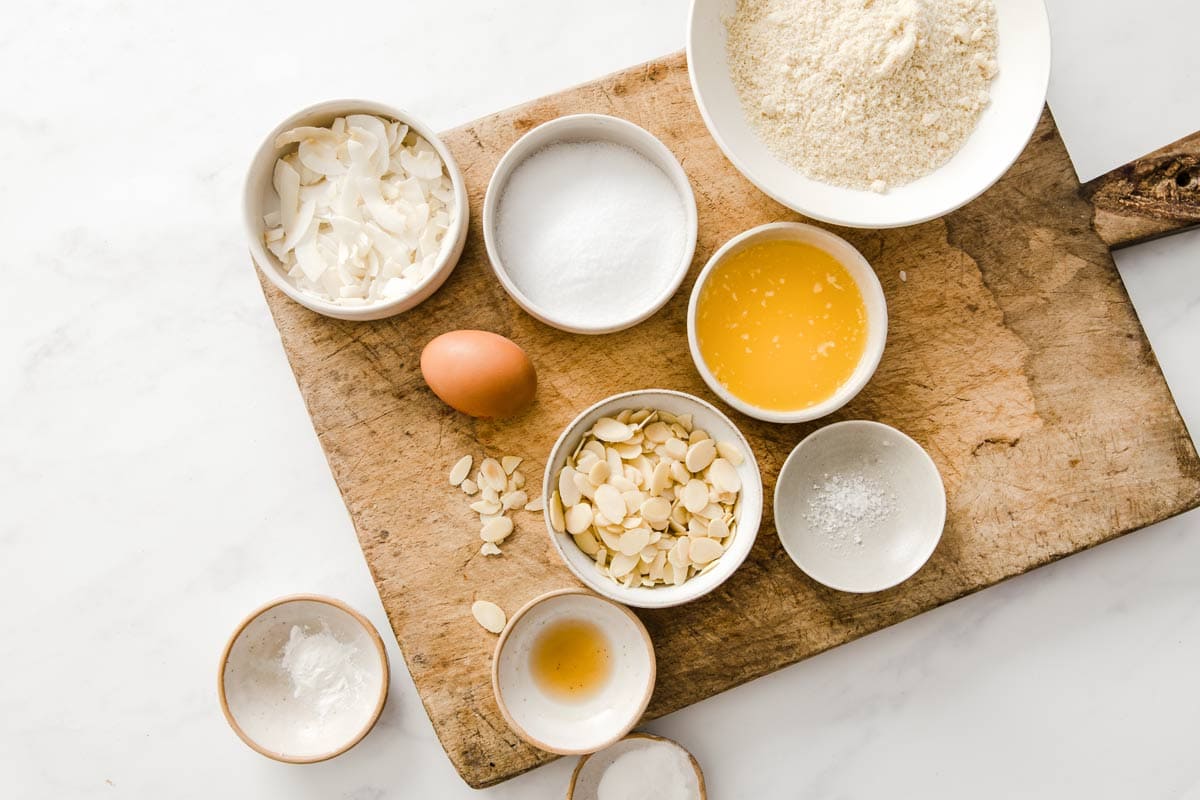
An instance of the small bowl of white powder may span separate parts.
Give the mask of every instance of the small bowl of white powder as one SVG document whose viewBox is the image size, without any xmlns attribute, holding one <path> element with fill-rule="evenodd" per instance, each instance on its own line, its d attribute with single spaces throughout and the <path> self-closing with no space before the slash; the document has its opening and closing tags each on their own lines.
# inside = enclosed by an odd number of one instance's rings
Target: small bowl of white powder
<svg viewBox="0 0 1200 800">
<path fill-rule="evenodd" d="M 809 435 L 796 446 L 781 469 L 774 494 L 774 514 L 778 535 L 788 555 L 809 577 L 831 588 L 858 593 L 877 592 L 894 586 L 914 575 L 928 560 L 940 542 L 946 515 L 946 495 L 939 471 L 930 456 L 916 441 L 886 424 L 855 419 L 829 425 Z"/>
<path fill-rule="evenodd" d="M 581 758 L 573 772 L 566 800 L 705 800 L 707 794 L 703 773 L 695 757 L 678 742 L 651 734 L 638 732 L 631 734 L 604 750 Z"/>
<path fill-rule="evenodd" d="M 312 763 L 326 760 L 346 752 L 366 736 L 381 714 L 388 692 L 389 670 L 385 647 L 376 629 L 365 617 L 337 599 L 314 595 L 295 595 L 274 600 L 249 615 L 237 628 L 224 649 L 218 677 L 218 693 L 222 711 L 233 730 L 249 747 L 269 758 L 288 763 Z"/>
<path fill-rule="evenodd" d="M 1043 112 L 1051 62 L 1048 18 L 1043 0 L 876 0 L 862 3 L 839 0 L 692 0 L 686 55 L 694 95 L 710 134 L 737 169 L 767 195 L 798 212 L 829 223 L 862 228 L 887 228 L 914 224 L 939 217 L 967 203 L 993 185 L 1022 153 Z"/>
<path fill-rule="evenodd" d="M 539 126 L 522 136 L 499 161 L 486 191 L 482 219 L 487 252 L 496 275 L 513 300 L 535 318 L 555 328 L 575 333 L 600 334 L 626 329 L 650 317 L 672 298 L 691 265 L 697 234 L 696 204 L 687 176 L 669 149 L 653 135 L 628 121 L 605 115 L 586 114 L 561 117 Z"/>
</svg>

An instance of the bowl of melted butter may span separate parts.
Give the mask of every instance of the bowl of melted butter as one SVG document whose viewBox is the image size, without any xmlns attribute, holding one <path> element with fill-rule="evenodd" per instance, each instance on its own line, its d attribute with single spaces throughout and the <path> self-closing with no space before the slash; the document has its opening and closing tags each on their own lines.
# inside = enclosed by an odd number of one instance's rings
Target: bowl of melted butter
<svg viewBox="0 0 1200 800">
<path fill-rule="evenodd" d="M 508 623 L 497 644 L 492 667 L 493 690 L 503 717 L 516 734 L 536 747 L 558 754 L 583 754 L 597 751 L 623 738 L 643 716 L 655 684 L 656 666 L 653 646 L 644 625 L 626 607 L 581 589 L 565 589 L 544 594 L 522 607 Z"/>
<path fill-rule="evenodd" d="M 802 223 L 781 222 L 755 227 L 731 239 L 711 257 L 694 285 L 688 311 L 688 337 L 692 358 L 705 383 L 728 404 L 751 417 L 776 423 L 797 423 L 820 418 L 844 406 L 867 384 L 882 357 L 887 331 L 887 308 L 882 288 L 870 264 L 849 242 L 828 231 Z"/>
</svg>

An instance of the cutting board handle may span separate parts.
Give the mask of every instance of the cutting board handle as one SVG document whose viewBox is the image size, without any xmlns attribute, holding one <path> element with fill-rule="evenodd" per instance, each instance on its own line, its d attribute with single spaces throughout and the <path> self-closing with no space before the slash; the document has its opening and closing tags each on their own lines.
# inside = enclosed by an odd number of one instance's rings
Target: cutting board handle
<svg viewBox="0 0 1200 800">
<path fill-rule="evenodd" d="M 1082 194 L 1094 207 L 1094 228 L 1112 250 L 1200 225 L 1200 131 L 1090 181 L 1081 187 Z"/>
</svg>

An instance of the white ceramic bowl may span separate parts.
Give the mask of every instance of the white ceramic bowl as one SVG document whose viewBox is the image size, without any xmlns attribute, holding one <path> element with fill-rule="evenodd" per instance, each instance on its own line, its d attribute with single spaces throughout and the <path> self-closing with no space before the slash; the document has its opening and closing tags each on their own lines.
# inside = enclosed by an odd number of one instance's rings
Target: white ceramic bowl
<svg viewBox="0 0 1200 800">
<path fill-rule="evenodd" d="M 365 617 L 337 599 L 315 595 L 296 595 L 277 599 L 251 613 L 236 629 L 223 651 L 218 677 L 218 695 L 224 716 L 237 735 L 252 749 L 274 760 L 290 763 L 312 763 L 327 760 L 347 751 L 366 736 L 378 719 L 388 696 L 389 670 L 386 652 L 379 634 Z M 363 684 L 348 705 L 331 709 L 322 718 L 305 699 L 295 697 L 292 682 L 279 663 L 294 625 L 308 633 L 326 630 L 341 642 L 357 647 L 353 658 L 364 674 Z"/>
<path fill-rule="evenodd" d="M 544 594 L 522 607 L 508 623 L 497 644 L 492 663 L 493 690 L 499 707 L 507 723 L 522 739 L 546 751 L 565 755 L 595 752 L 623 738 L 644 714 L 655 684 L 656 664 L 652 642 L 643 624 L 629 609 L 579 589 L 565 589 Z M 565 619 L 583 619 L 597 626 L 609 642 L 612 674 L 595 695 L 576 702 L 565 702 L 540 690 L 529 670 L 530 654 L 540 632 L 549 624 Z"/>
<path fill-rule="evenodd" d="M 780 423 L 796 423 L 816 419 L 836 411 L 857 395 L 873 375 L 880 361 L 886 341 L 888 318 L 886 300 L 877 276 L 868 262 L 851 244 L 835 234 L 807 224 L 790 222 L 768 223 L 746 231 L 729 240 L 709 259 L 694 284 L 688 308 L 687 327 L 689 346 L 694 363 L 705 383 L 726 402 L 744 414 L 765 421 Z M 846 268 L 860 290 L 866 311 L 868 328 L 865 349 L 856 369 L 829 399 L 807 408 L 791 411 L 782 411 L 759 408 L 739 398 L 718 381 L 706 364 L 698 346 L 696 328 L 697 305 L 702 290 L 712 272 L 726 259 L 755 244 L 779 240 L 802 242 L 824 250 Z"/>
<path fill-rule="evenodd" d="M 602 334 L 626 329 L 652 316 L 674 295 L 687 273 L 693 257 L 697 233 L 697 213 L 694 195 L 686 174 L 673 154 L 661 141 L 645 130 L 623 119 L 600 114 L 580 114 L 560 117 L 536 127 L 517 140 L 497 164 L 487 189 L 482 214 L 482 224 L 487 252 L 494 272 L 506 291 L 519 306 L 532 316 L 548 325 L 571 333 Z M 561 310 L 536 304 L 517 285 L 504 265 L 499 248 L 497 225 L 498 208 L 511 174 L 523 161 L 548 146 L 560 143 L 599 140 L 623 145 L 639 153 L 665 173 L 675 187 L 685 212 L 685 246 L 678 263 L 669 266 L 673 271 L 669 284 L 648 305 L 629 305 L 624 316 L 610 324 L 590 325 L 582 323 Z"/>
<path fill-rule="evenodd" d="M 760 472 L 749 443 L 729 418 L 709 403 L 691 395 L 671 390 L 652 389 L 627 392 L 604 399 L 585 410 L 568 425 L 555 444 L 547 460 L 543 483 L 546 527 L 554 546 L 568 567 L 577 578 L 597 593 L 626 605 L 643 608 L 663 608 L 689 602 L 710 592 L 731 576 L 750 552 L 761 522 L 763 492 Z M 579 549 L 569 534 L 555 532 L 549 514 L 551 499 L 560 471 L 586 431 L 601 417 L 614 416 L 624 409 L 638 410 L 642 408 L 663 410 L 676 414 L 692 413 L 695 427 L 706 430 L 715 441 L 734 441 L 740 448 L 746 459 L 736 468 L 742 484 L 741 495 L 735 508 L 736 534 L 730 547 L 721 557 L 717 566 L 707 573 L 695 576 L 680 585 L 640 586 L 626 588 L 598 572 L 592 558 Z"/>
<path fill-rule="evenodd" d="M 706 800 L 707 794 L 702 770 L 697 760 L 686 748 L 672 740 L 646 733 L 639 732 L 630 734 L 623 739 L 600 752 L 583 756 L 576 765 L 567 793 L 567 800 L 598 800 L 600 785 L 608 768 L 619 758 L 628 753 L 654 750 L 665 751 L 675 757 L 679 774 L 658 776 L 663 779 L 677 778 L 679 782 L 675 784 L 690 798 L 697 800 Z"/>
<path fill-rule="evenodd" d="M 811 434 L 797 445 L 782 467 L 775 489 L 774 510 L 776 527 L 784 549 L 803 572 L 824 585 L 847 592 L 866 593 L 891 588 L 915 574 L 934 552 L 942 534 L 946 513 L 946 493 L 936 465 L 920 445 L 896 429 L 878 422 L 857 420 L 831 424 Z M 820 530 L 808 518 L 815 486 L 824 486 L 831 476 L 858 473 L 885 489 L 891 497 L 892 510 L 881 520 L 868 520 L 832 533 Z"/>
<path fill-rule="evenodd" d="M 939 217 L 974 199 L 997 181 L 1024 150 L 1044 107 L 1050 67 L 1050 36 L 1048 19 L 1043 0 L 995 0 L 998 22 L 998 73 L 991 86 L 991 101 L 964 146 L 949 162 L 925 177 L 882 194 L 835 186 L 807 178 L 773 155 L 748 123 L 731 77 L 726 54 L 726 29 L 721 17 L 734 12 L 737 0 L 693 0 L 689 18 L 686 49 L 692 87 L 702 116 L 720 148 L 743 175 L 773 199 L 806 216 L 836 224 L 864 228 L 885 228 L 909 225 Z"/>
<path fill-rule="evenodd" d="M 356 99 L 326 101 L 301 110 L 283 121 L 265 137 L 249 167 L 243 191 L 243 222 L 252 258 L 264 275 L 289 298 L 309 309 L 329 317 L 353 321 L 377 320 L 409 310 L 433 294 L 451 274 L 462 253 L 468 228 L 469 210 L 464 179 L 451 153 L 432 129 L 406 112 L 378 102 Z M 273 193 L 272 179 L 275 162 L 297 145 L 276 148 L 273 143 L 279 134 L 299 126 L 327 126 L 337 117 L 356 113 L 371 114 L 404 123 L 433 146 L 441 157 L 454 190 L 454 206 L 451 224 L 444 236 L 436 268 L 414 292 L 407 296 L 360 306 L 341 306 L 302 292 L 289 281 L 280 261 L 263 245 L 263 216 Z"/>
</svg>

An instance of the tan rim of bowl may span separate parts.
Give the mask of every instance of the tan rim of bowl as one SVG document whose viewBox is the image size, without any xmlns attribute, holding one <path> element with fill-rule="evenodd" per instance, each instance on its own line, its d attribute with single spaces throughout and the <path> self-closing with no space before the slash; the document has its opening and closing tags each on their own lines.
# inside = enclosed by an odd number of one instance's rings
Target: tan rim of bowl
<svg viewBox="0 0 1200 800">
<path fill-rule="evenodd" d="M 703 772 L 696 757 L 685 747 L 675 740 L 643 732 L 635 732 L 629 734 L 621 740 L 634 738 L 665 742 L 677 747 L 687 755 L 696 775 L 698 783 L 700 800 L 708 800 Z M 583 767 L 593 754 L 584 754 L 579 760 L 572 773 L 565 800 L 574 800 L 574 794 L 578 777 Z"/>
<path fill-rule="evenodd" d="M 532 599 L 519 609 L 508 622 L 497 643 L 493 655 L 491 671 L 493 694 L 500 711 L 506 723 L 521 739 L 545 751 L 561 755 L 586 755 L 606 748 L 625 737 L 641 720 L 649 703 L 657 678 L 657 668 L 656 657 L 652 641 L 643 623 L 628 607 L 601 595 L 581 588 L 569 588 L 550 591 Z M 594 748 L 585 750 L 556 748 L 530 735 L 512 717 L 499 689 L 499 666 L 501 653 L 517 623 L 534 607 L 555 597 L 572 594 L 585 596 L 613 605 L 624 613 L 637 626 L 650 657 L 650 672 L 645 691 L 640 701 L 636 715 L 626 728 Z"/>
<path fill-rule="evenodd" d="M 387 698 L 390 680 L 389 662 L 384 644 L 374 625 L 363 615 L 342 601 L 328 596 L 313 594 L 294 594 L 275 599 L 251 612 L 237 627 L 226 643 L 219 666 L 217 683 L 220 706 L 226 720 L 238 737 L 250 748 L 267 757 L 280 762 L 294 764 L 316 763 L 331 759 L 346 752 L 357 744 L 373 729 L 381 714 Z M 347 613 L 357 621 L 368 634 L 379 656 L 381 664 L 381 687 L 380 694 L 370 718 L 361 730 L 344 745 L 334 750 L 312 756 L 296 757 L 263 747 L 244 732 L 229 709 L 225 688 L 225 669 L 234 644 L 249 624 L 268 611 L 281 605 L 298 601 L 305 601 L 329 605 Z"/>
</svg>

